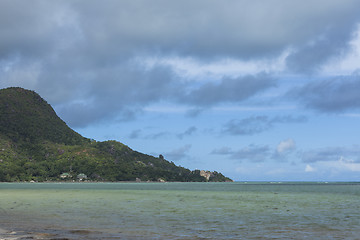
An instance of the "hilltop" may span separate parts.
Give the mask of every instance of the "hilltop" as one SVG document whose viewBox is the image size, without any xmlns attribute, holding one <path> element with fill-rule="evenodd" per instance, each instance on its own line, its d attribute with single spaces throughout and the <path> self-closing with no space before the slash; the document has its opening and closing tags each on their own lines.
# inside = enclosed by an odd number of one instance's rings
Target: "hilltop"
<svg viewBox="0 0 360 240">
<path fill-rule="evenodd" d="M 232 181 L 218 172 L 201 171 L 197 170 L 193 171 L 176 165 L 160 156 L 156 157 L 140 153 L 117 141 L 111 141 L 99 142 L 85 138 L 67 126 L 57 115 L 53 108 L 35 92 L 21 88 L 0 89 L 0 181 L 57 181 L 61 180 L 122 181 Z"/>
</svg>

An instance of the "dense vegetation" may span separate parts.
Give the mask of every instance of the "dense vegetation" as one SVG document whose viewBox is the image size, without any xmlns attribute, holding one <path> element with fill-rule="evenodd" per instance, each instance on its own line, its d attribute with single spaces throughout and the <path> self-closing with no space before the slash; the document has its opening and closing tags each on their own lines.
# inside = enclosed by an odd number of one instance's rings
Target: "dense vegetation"
<svg viewBox="0 0 360 240">
<path fill-rule="evenodd" d="M 212 172 L 208 179 L 201 175 L 199 170 L 191 171 L 166 160 L 162 156 L 158 158 L 134 151 L 124 144 L 114 141 L 98 142 L 83 137 L 68 127 L 56 114 L 50 105 L 35 92 L 19 88 L 8 88 L 0 90 L 0 181 L 56 181 L 60 180 L 67 181 L 77 180 L 108 181 L 231 181 L 220 173 Z"/>
</svg>

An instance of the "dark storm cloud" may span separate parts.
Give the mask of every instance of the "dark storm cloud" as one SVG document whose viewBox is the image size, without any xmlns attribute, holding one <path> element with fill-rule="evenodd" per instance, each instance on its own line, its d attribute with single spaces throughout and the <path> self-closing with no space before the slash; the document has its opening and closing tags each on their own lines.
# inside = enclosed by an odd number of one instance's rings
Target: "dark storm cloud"
<svg viewBox="0 0 360 240">
<path fill-rule="evenodd" d="M 308 163 L 318 162 L 325 161 L 334 161 L 345 160 L 349 161 L 350 160 L 356 162 L 360 162 L 360 153 L 359 146 L 354 146 L 350 147 L 331 147 L 311 150 L 300 153 L 302 161 Z"/>
<path fill-rule="evenodd" d="M 223 155 L 227 156 L 232 159 L 235 159 L 239 161 L 259 162 L 263 162 L 267 160 L 269 157 L 271 152 L 269 147 L 267 146 L 261 146 L 250 144 L 250 145 L 239 150 L 234 151 L 229 148 L 225 147 L 218 149 L 213 150 L 211 154 Z"/>
<path fill-rule="evenodd" d="M 319 81 L 315 81 L 308 84 L 302 87 L 291 90 L 288 94 L 289 97 L 297 99 L 307 107 L 315 109 L 319 111 L 326 112 L 340 112 L 352 109 L 360 109 L 360 96 L 359 92 L 360 88 L 360 74 L 352 74 L 354 75 L 340 77 Z"/>
<path fill-rule="evenodd" d="M 34 0 L 30 1 L 10 0 L 2 0 L 0 6 L 0 87 L 19 86 L 36 90 L 54 106 L 61 117 L 72 126 L 80 127 L 106 119 L 113 120 L 129 120 L 136 116 L 145 106 L 154 102 L 169 101 L 189 105 L 198 111 L 218 103 L 243 101 L 276 85 L 276 81 L 269 73 L 249 76 L 219 78 L 218 82 L 205 82 L 195 87 L 193 82 L 183 80 L 169 68 L 155 67 L 151 69 L 146 69 L 134 60 L 149 57 L 189 57 L 204 62 L 213 62 L 219 59 L 231 58 L 240 60 L 273 58 L 288 49 L 292 49 L 287 65 L 291 71 L 308 72 L 309 66 L 317 66 L 342 53 L 348 49 L 348 44 L 359 18 L 360 2 L 355 0 L 333 1 L 329 0 L 307 1 L 291 1 L 281 0 L 259 1 L 231 0 L 221 1 L 209 0 L 189 1 L 144 0 L 132 1 L 122 1 L 108 0 L 100 2 L 91 0 L 57 1 Z M 266 130 L 267 126 L 266 121 L 261 123 Z M 245 131 L 259 131 L 251 128 Z"/>
<path fill-rule="evenodd" d="M 252 135 L 266 131 L 274 127 L 274 125 L 280 124 L 295 123 L 302 123 L 307 121 L 307 118 L 304 116 L 292 116 L 279 116 L 271 118 L 267 116 L 252 116 L 247 118 L 239 119 L 235 119 L 231 120 L 224 125 L 222 131 L 223 134 L 238 135 Z"/>
</svg>

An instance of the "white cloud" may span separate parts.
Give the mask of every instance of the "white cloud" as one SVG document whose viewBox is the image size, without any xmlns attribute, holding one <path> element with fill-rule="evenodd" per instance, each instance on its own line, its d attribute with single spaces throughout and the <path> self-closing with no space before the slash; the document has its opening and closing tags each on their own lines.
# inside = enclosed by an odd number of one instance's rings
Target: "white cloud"
<svg viewBox="0 0 360 240">
<path fill-rule="evenodd" d="M 305 172 L 313 172 L 317 170 L 311 166 L 308 164 L 307 164 L 305 168 Z"/>
<path fill-rule="evenodd" d="M 157 66 L 164 66 L 172 68 L 176 74 L 177 74 L 188 79 L 204 81 L 221 79 L 223 77 L 236 77 L 248 75 L 255 75 L 263 72 L 268 73 L 276 73 L 284 71 L 286 66 L 285 61 L 286 57 L 289 55 L 290 51 L 287 49 L 274 58 L 268 58 L 244 61 L 239 59 L 231 58 L 223 58 L 208 62 L 201 61 L 190 57 L 174 57 L 172 56 L 168 57 L 164 56 L 158 57 L 147 57 L 145 56 L 136 58 L 135 61 L 139 64 L 143 65 L 147 70 Z"/>
<path fill-rule="evenodd" d="M 277 149 L 277 153 L 280 154 L 294 150 L 296 147 L 295 141 L 292 139 L 289 139 L 282 141 L 278 144 Z"/>
<path fill-rule="evenodd" d="M 350 177 L 352 173 L 353 174 L 359 174 L 360 172 L 360 163 L 355 161 L 351 159 L 346 159 L 343 157 L 341 157 L 337 160 L 333 161 L 319 162 L 311 164 L 307 164 L 305 167 L 304 171 L 308 173 L 315 172 L 319 177 L 321 176 L 325 179 L 332 179 L 334 180 L 343 178 L 340 176 L 345 176 Z M 346 178 L 344 179 L 348 179 L 350 178 Z"/>
<path fill-rule="evenodd" d="M 339 160 L 329 163 L 330 166 L 335 169 L 341 171 L 347 171 L 356 172 L 360 172 L 360 163 L 355 161 L 351 159 L 345 159 L 345 158 L 341 156 Z"/>
<path fill-rule="evenodd" d="M 355 159 L 356 162 L 360 162 L 359 153 L 360 155 L 360 150 L 358 145 L 352 145 L 354 146 L 346 147 L 331 147 L 315 149 L 310 150 L 302 152 L 301 157 L 303 162 L 309 163 L 322 162 L 335 162 L 339 160 L 339 159 L 344 162 L 344 159 Z"/>
<path fill-rule="evenodd" d="M 358 28 L 349 44 L 350 45 L 350 49 L 347 53 L 340 57 L 332 59 L 330 62 L 323 67 L 322 71 L 324 75 L 349 75 L 356 71 L 360 70 L 360 64 L 359 66 L 360 58 L 360 24 L 358 24 Z"/>
</svg>

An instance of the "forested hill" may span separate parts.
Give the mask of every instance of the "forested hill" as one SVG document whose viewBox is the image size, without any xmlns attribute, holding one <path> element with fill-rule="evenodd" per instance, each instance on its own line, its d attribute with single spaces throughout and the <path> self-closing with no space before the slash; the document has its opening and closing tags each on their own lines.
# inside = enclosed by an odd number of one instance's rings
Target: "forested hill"
<svg viewBox="0 0 360 240">
<path fill-rule="evenodd" d="M 0 90 L 0 134 L 4 135 L 11 139 L 14 143 L 39 143 L 43 141 L 48 141 L 55 143 L 71 145 L 80 144 L 86 142 L 87 140 L 67 126 L 56 114 L 52 107 L 44 100 L 37 93 L 20 88 L 8 88 Z"/>
<path fill-rule="evenodd" d="M 19 88 L 0 89 L 0 181 L 71 181 L 75 180 L 106 181 L 232 181 L 228 178 L 224 177 L 221 173 L 186 169 L 166 160 L 162 156 L 158 158 L 135 151 L 120 142 L 114 141 L 97 142 L 83 137 L 71 129 L 56 114 L 51 106 L 35 92 Z"/>
</svg>

